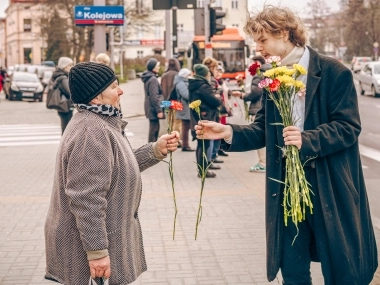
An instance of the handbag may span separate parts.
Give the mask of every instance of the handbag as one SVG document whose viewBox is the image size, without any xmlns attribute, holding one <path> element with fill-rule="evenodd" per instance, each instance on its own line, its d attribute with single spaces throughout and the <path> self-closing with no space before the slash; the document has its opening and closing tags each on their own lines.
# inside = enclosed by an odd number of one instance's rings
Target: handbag
<svg viewBox="0 0 380 285">
<path fill-rule="evenodd" d="M 102 280 L 101 278 L 102 282 L 101 284 L 104 285 L 109 285 L 109 279 L 106 279 L 102 278 Z M 90 277 L 89 281 L 89 285 L 97 285 L 97 283 Z"/>
<path fill-rule="evenodd" d="M 49 109 L 53 109 L 58 111 L 59 112 L 66 112 L 64 113 L 70 112 L 71 102 L 70 100 L 66 98 L 66 96 L 62 94 L 60 89 L 59 88 L 58 83 L 59 85 L 59 80 L 53 81 L 53 79 L 51 79 L 48 85 L 48 90 L 47 94 L 46 107 Z"/>
</svg>

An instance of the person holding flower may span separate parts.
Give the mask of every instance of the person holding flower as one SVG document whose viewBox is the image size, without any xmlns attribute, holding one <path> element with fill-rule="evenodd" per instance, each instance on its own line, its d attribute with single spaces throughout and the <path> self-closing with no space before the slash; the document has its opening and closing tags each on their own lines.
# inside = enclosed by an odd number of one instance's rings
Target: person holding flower
<svg viewBox="0 0 380 285">
<path fill-rule="evenodd" d="M 257 114 L 254 122 L 247 126 L 230 125 L 224 126 L 214 122 L 201 122 L 195 127 L 198 139 L 224 139 L 223 146 L 227 151 L 246 151 L 266 147 L 267 162 L 266 185 L 267 277 L 269 281 L 274 280 L 280 268 L 284 284 L 311 285 L 310 262 L 320 261 L 325 285 L 369 285 L 378 266 L 377 249 L 366 191 L 359 151 L 358 140 L 361 128 L 357 97 L 352 74 L 344 65 L 332 58 L 321 55 L 306 45 L 305 28 L 300 19 L 289 9 L 266 5 L 263 10 L 251 16 L 244 27 L 245 32 L 256 41 L 256 50 L 262 54 L 268 63 L 278 67 L 265 72 L 265 79 L 259 84 L 266 90 L 263 94 L 262 107 Z M 304 212 L 299 213 L 302 220 L 295 224 L 289 216 L 282 214 L 292 200 L 283 201 L 289 181 L 297 171 L 305 174 L 299 178 L 306 178 L 310 192 L 310 197 L 295 195 L 292 199 L 301 199 L 301 205 Z M 287 88 L 300 91 L 292 94 L 290 111 L 294 124 L 284 128 L 285 123 L 276 103 Z M 296 151 L 302 166 L 289 173 L 285 172 L 285 168 L 295 166 L 287 158 L 289 148 Z M 289 72 L 289 76 L 277 77 L 275 72 Z M 288 77 L 292 74 L 300 75 L 296 81 Z"/>
<path fill-rule="evenodd" d="M 198 100 L 201 100 L 200 111 L 200 119 L 197 112 L 193 109 L 191 109 L 191 123 L 195 126 L 198 121 L 202 120 L 215 121 L 217 117 L 218 108 L 222 103 L 219 95 L 215 95 L 210 84 L 211 75 L 206 65 L 201 64 L 197 64 L 193 67 L 195 75 L 189 79 L 189 96 L 190 98 L 189 103 Z M 205 166 L 205 170 L 211 163 L 210 159 L 206 154 L 210 149 L 211 144 L 209 139 L 205 139 L 204 143 L 200 137 L 197 140 L 196 156 L 198 167 L 198 176 L 201 177 L 201 173 L 203 171 L 200 167 Z M 207 171 L 206 178 L 212 178 L 216 176 L 215 172 Z"/>
</svg>

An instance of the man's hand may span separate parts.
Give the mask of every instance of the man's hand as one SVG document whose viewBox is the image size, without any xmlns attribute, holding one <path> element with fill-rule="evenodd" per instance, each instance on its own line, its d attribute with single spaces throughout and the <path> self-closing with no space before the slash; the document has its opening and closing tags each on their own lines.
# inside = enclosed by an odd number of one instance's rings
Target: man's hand
<svg viewBox="0 0 380 285">
<path fill-rule="evenodd" d="M 174 131 L 170 134 L 165 134 L 158 138 L 157 142 L 159 150 L 162 153 L 160 154 L 166 155 L 169 151 L 173 152 L 173 151 L 177 150 L 180 137 L 179 133 L 176 131 Z"/>
<path fill-rule="evenodd" d="M 236 91 L 233 91 L 231 92 L 232 96 L 237 97 L 242 97 L 242 94 L 244 94 L 240 91 L 234 90 Z"/>
<path fill-rule="evenodd" d="M 284 127 L 283 134 L 285 145 L 293 145 L 297 146 L 298 150 L 300 150 L 302 145 L 302 139 L 301 132 L 299 128 L 294 126 L 290 126 L 285 128 Z"/>
<path fill-rule="evenodd" d="M 164 116 L 163 112 L 161 112 L 157 114 L 157 117 L 161 119 L 161 118 L 165 117 Z"/>
<path fill-rule="evenodd" d="M 107 256 L 99 259 L 91 260 L 90 259 L 89 263 L 91 278 L 102 277 L 106 278 L 107 280 L 110 276 L 111 272 L 110 260 L 109 256 Z"/>
<path fill-rule="evenodd" d="M 231 126 L 227 125 L 222 125 L 222 124 L 210 121 L 203 120 L 198 122 L 198 125 L 195 126 L 195 129 L 197 136 L 198 139 L 207 139 L 212 140 L 223 139 L 227 139 L 231 137 L 232 135 L 232 130 Z"/>
</svg>

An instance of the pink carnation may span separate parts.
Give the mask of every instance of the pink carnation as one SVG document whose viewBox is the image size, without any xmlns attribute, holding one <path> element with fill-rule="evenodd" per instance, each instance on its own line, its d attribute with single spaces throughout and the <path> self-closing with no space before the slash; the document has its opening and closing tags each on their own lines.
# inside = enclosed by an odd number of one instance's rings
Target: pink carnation
<svg viewBox="0 0 380 285">
<path fill-rule="evenodd" d="M 268 87 L 272 82 L 273 84 L 273 80 L 269 78 L 266 78 L 262 80 L 258 85 L 259 88 L 264 88 Z"/>
</svg>

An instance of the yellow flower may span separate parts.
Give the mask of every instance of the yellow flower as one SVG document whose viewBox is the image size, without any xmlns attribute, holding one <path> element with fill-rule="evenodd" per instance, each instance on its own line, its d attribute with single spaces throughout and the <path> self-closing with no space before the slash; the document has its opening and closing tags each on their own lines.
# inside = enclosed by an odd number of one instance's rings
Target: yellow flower
<svg viewBox="0 0 380 285">
<path fill-rule="evenodd" d="M 266 71 L 265 71 L 264 75 L 265 77 L 269 77 L 272 78 L 273 77 L 275 73 L 275 69 L 270 69 Z"/>
<path fill-rule="evenodd" d="M 189 106 L 191 109 L 195 109 L 199 107 L 201 104 L 201 100 L 196 100 L 194 101 L 189 104 Z"/>
<path fill-rule="evenodd" d="M 307 73 L 304 67 L 298 64 L 294 64 L 293 66 L 296 70 L 300 72 L 300 74 L 305 74 Z"/>
<path fill-rule="evenodd" d="M 297 80 L 295 80 L 294 85 L 296 88 L 301 88 L 299 89 L 305 88 L 305 84 L 301 81 Z"/>
<path fill-rule="evenodd" d="M 274 69 L 276 71 L 274 71 L 276 75 L 282 75 L 286 73 L 287 69 L 287 67 L 285 66 L 280 66 L 282 67 L 278 67 Z"/>
<path fill-rule="evenodd" d="M 283 84 L 288 85 L 286 86 L 290 86 L 294 85 L 294 79 L 291 77 L 287 75 L 281 75 L 275 78 L 277 79 Z"/>
<path fill-rule="evenodd" d="M 296 69 L 292 68 L 293 69 L 287 69 L 285 72 L 286 75 L 291 76 L 296 72 Z"/>
</svg>

